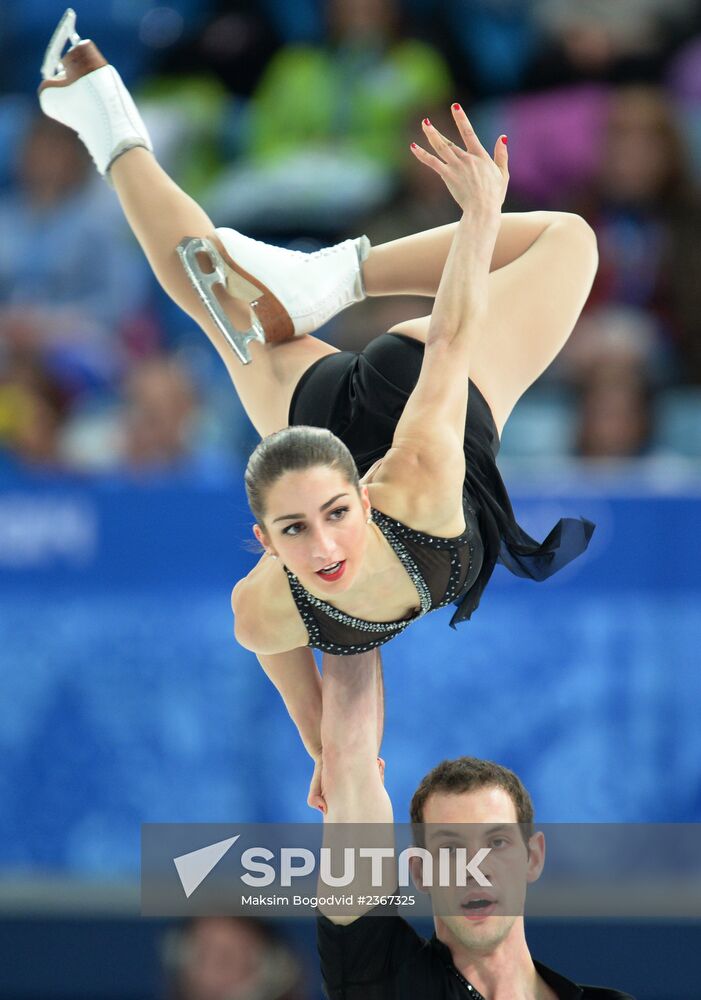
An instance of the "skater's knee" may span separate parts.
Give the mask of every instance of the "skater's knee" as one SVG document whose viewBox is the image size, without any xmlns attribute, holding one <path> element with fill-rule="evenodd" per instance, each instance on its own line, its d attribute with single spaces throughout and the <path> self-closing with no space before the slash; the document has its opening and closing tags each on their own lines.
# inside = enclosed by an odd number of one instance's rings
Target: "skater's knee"
<svg viewBox="0 0 701 1000">
<path fill-rule="evenodd" d="M 593 229 L 583 217 L 573 213 L 560 212 L 553 213 L 552 228 L 552 236 L 556 240 L 558 255 L 565 255 L 571 267 L 582 271 L 582 277 L 592 281 L 598 267 L 598 253 L 597 238 Z"/>
<path fill-rule="evenodd" d="M 592 253 L 597 254 L 597 239 L 595 231 L 587 221 L 581 216 L 574 213 L 561 212 L 556 214 L 556 223 L 561 232 L 567 234 L 567 238 L 573 241 L 578 241 Z"/>
</svg>

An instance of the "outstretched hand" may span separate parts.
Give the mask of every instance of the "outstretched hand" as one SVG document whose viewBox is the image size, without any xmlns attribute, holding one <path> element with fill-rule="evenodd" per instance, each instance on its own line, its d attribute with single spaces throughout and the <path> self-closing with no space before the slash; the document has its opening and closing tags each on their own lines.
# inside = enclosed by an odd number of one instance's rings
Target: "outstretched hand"
<svg viewBox="0 0 701 1000">
<path fill-rule="evenodd" d="M 427 119 L 423 119 L 423 129 L 427 140 L 437 155 L 431 154 L 415 143 L 411 143 L 411 149 L 416 158 L 441 176 L 451 194 L 463 210 L 474 209 L 500 210 L 505 198 L 509 180 L 506 136 L 500 136 L 496 144 L 493 157 L 488 154 L 477 137 L 465 113 L 459 104 L 454 104 L 451 108 L 454 120 L 464 144 L 464 149 L 441 134 Z"/>
</svg>

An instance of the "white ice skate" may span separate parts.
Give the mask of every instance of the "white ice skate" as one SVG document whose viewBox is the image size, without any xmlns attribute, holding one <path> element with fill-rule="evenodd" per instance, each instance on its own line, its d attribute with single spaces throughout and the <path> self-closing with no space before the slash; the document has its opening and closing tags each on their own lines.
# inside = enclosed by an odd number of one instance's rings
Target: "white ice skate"
<svg viewBox="0 0 701 1000">
<path fill-rule="evenodd" d="M 64 14 L 48 46 L 41 69 L 43 80 L 39 88 L 39 100 L 44 113 L 77 132 L 91 155 L 101 175 L 106 176 L 110 166 L 118 156 L 130 149 L 139 146 L 153 150 L 148 133 L 134 102 L 114 67 L 109 65 L 92 41 L 80 39 L 75 30 L 76 14 L 70 7 Z M 68 43 L 69 50 L 62 53 Z"/>
<path fill-rule="evenodd" d="M 361 267 L 371 248 L 366 236 L 309 254 L 282 249 L 253 240 L 231 229 L 219 229 L 210 237 L 187 237 L 176 247 L 185 271 L 218 328 L 243 364 L 251 362 L 249 341 L 276 343 L 312 332 L 349 305 L 365 298 Z M 39 89 L 40 105 L 46 114 L 78 132 L 102 175 L 108 177 L 109 168 L 118 156 L 137 145 L 152 150 L 150 138 L 136 106 L 118 74 L 90 40 L 81 40 L 75 31 L 76 12 L 67 9 L 48 46 L 42 66 L 43 81 Z M 216 285 L 252 306 L 251 328 L 244 331 L 235 329 L 214 289 Z M 202 268 L 201 254 L 209 259 L 210 270 Z"/>
<path fill-rule="evenodd" d="M 187 238 L 180 243 L 178 251 L 185 270 L 213 319 L 244 365 L 251 361 L 248 343 L 252 341 L 277 343 L 312 332 L 348 306 L 365 298 L 361 266 L 371 247 L 366 236 L 311 253 L 283 249 L 254 240 L 232 229 L 216 229 L 216 238 Z M 252 327 L 246 332 L 234 328 L 213 289 L 218 283 L 232 295 L 247 301 L 253 308 Z M 212 269 L 210 273 L 204 272 L 198 260 L 198 253 L 207 255 Z"/>
</svg>

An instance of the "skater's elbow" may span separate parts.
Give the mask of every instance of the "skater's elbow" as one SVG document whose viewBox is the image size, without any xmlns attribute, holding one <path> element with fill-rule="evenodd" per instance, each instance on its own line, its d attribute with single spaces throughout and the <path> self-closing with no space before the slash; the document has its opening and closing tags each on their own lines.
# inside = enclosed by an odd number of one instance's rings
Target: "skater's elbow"
<svg viewBox="0 0 701 1000">
<path fill-rule="evenodd" d="M 246 585 L 245 579 L 238 582 L 231 593 L 231 606 L 234 619 L 234 635 L 237 643 L 243 647 L 253 652 L 263 652 L 258 648 L 260 645 L 259 626 L 256 615 L 252 606 L 250 590 Z"/>
<path fill-rule="evenodd" d="M 234 612 L 234 636 L 236 641 L 240 646 L 257 655 L 270 655 L 286 651 L 280 648 L 280 643 L 275 641 L 275 637 L 268 636 L 265 630 L 255 616 L 240 610 Z"/>
<path fill-rule="evenodd" d="M 254 631 L 244 624 L 240 616 L 235 616 L 234 623 L 234 636 L 238 645 L 247 650 L 254 653 L 259 653 L 263 652 L 259 648 L 260 644 Z"/>
<path fill-rule="evenodd" d="M 304 637 L 297 632 L 293 634 L 287 622 L 279 615 L 275 613 L 275 607 L 273 603 L 263 612 L 264 605 L 255 585 L 245 578 L 232 590 L 231 605 L 234 618 L 234 636 L 238 644 L 257 655 L 271 655 L 285 652 L 305 644 Z"/>
</svg>

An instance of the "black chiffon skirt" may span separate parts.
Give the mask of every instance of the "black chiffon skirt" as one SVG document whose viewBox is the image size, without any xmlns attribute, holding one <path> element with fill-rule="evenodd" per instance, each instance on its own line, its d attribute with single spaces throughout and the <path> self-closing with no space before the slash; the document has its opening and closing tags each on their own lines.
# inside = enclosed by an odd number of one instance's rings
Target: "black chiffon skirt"
<svg viewBox="0 0 701 1000">
<path fill-rule="evenodd" d="M 345 351 L 322 357 L 304 373 L 293 394 L 289 414 L 289 425 L 310 425 L 328 428 L 342 440 L 352 453 L 361 476 L 389 450 L 397 423 L 418 378 L 425 349 L 420 341 L 398 334 L 384 334 L 375 339 L 360 353 Z M 516 575 L 542 582 L 586 550 L 595 526 L 584 518 L 562 518 L 541 543 L 533 539 L 517 524 L 507 490 L 495 462 L 500 440 L 488 403 L 476 385 L 470 381 L 464 444 L 466 463 L 464 499 L 477 512 L 485 556 L 478 580 L 455 602 L 458 609 L 451 619 L 451 627 L 471 616 L 498 561 Z"/>
</svg>

